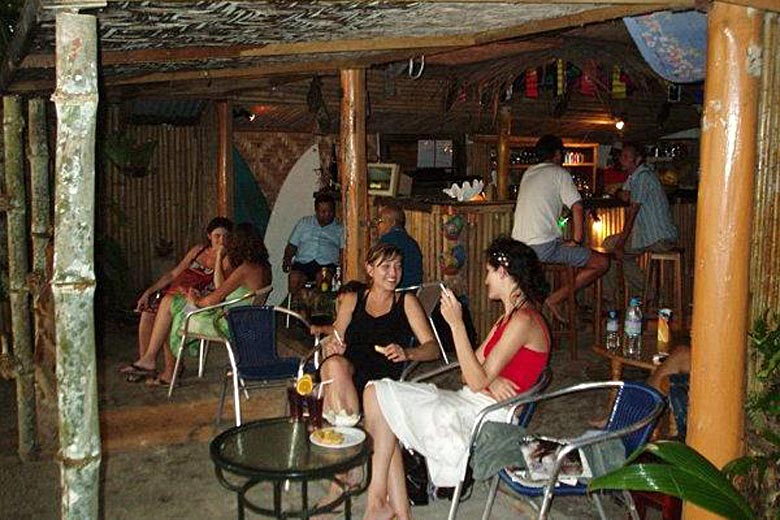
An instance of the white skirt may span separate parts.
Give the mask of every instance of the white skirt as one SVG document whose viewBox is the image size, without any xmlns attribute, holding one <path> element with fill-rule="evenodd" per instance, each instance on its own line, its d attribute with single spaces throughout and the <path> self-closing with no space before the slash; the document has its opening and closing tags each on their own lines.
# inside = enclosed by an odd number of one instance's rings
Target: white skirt
<svg viewBox="0 0 780 520">
<path fill-rule="evenodd" d="M 400 382 L 385 379 L 369 383 L 375 385 L 377 398 L 382 413 L 395 435 L 404 446 L 425 456 L 432 482 L 438 487 L 454 487 L 464 478 L 468 459 L 468 447 L 475 418 L 481 409 L 496 402 L 493 398 L 481 393 L 475 393 L 465 386 L 459 391 L 442 390 L 431 384 Z M 489 415 L 492 420 L 503 420 L 507 415 L 502 409 Z"/>
</svg>

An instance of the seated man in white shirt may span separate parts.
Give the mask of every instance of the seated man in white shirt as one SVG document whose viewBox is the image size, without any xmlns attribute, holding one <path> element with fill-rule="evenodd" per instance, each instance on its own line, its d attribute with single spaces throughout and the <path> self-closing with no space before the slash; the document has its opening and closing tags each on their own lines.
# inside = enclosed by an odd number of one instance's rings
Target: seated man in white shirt
<svg viewBox="0 0 780 520">
<path fill-rule="evenodd" d="M 290 294 L 296 294 L 306 281 L 311 281 L 315 280 L 319 271 L 324 267 L 328 268 L 331 275 L 335 272 L 336 267 L 341 264 L 341 256 L 344 243 L 343 225 L 335 220 L 335 201 L 331 195 L 324 193 L 318 193 L 315 198 L 315 214 L 301 218 L 296 224 L 284 252 L 282 267 L 284 271 L 289 273 L 288 285 Z"/>
<path fill-rule="evenodd" d="M 574 284 L 576 290 L 586 286 L 604 274 L 609 266 L 609 258 L 584 246 L 584 212 L 580 195 L 573 182 L 570 173 L 563 168 L 564 147 L 561 138 L 546 134 L 538 140 L 535 146 L 537 156 L 541 162 L 529 168 L 524 174 L 519 188 L 512 233 L 512 237 L 533 248 L 541 262 L 567 264 L 579 268 Z M 548 296 L 545 305 L 558 320 L 565 321 L 558 305 L 565 299 L 570 287 L 565 284 Z M 572 239 L 564 241 L 557 221 L 564 205 L 572 209 Z"/>
</svg>

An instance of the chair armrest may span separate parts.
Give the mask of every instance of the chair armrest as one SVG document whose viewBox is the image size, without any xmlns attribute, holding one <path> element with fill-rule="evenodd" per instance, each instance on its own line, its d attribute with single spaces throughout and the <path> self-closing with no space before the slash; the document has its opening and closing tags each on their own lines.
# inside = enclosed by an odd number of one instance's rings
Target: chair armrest
<svg viewBox="0 0 780 520">
<path fill-rule="evenodd" d="M 546 367 L 534 385 L 525 391 L 514 396 L 508 399 L 497 402 L 482 409 L 475 418 L 475 422 L 472 428 L 470 440 L 470 449 L 472 453 L 482 427 L 488 415 L 494 411 L 503 409 L 507 409 L 506 422 L 508 423 L 514 415 L 518 407 L 529 403 L 536 402 L 536 398 L 541 396 L 540 392 L 544 390 L 550 382 L 552 375 L 551 369 Z"/>
<path fill-rule="evenodd" d="M 209 306 L 201 307 L 192 311 L 188 312 L 185 316 L 182 328 L 183 333 L 183 337 L 186 337 L 189 328 L 189 324 L 191 317 L 201 313 L 216 309 L 220 309 L 255 297 L 257 293 L 255 292 L 251 292 L 241 297 L 228 300 L 215 304 Z"/>
<path fill-rule="evenodd" d="M 459 361 L 454 361 L 454 362 L 441 366 L 419 375 L 411 379 L 410 381 L 415 382 L 420 382 L 436 377 L 440 375 L 459 368 L 460 366 Z"/>
</svg>

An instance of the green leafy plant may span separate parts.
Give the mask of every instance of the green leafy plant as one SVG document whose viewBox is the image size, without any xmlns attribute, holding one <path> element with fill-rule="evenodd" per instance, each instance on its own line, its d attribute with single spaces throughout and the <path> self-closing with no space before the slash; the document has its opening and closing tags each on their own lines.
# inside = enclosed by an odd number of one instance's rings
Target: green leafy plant
<svg viewBox="0 0 780 520">
<path fill-rule="evenodd" d="M 677 441 L 659 441 L 647 445 L 627 459 L 627 465 L 590 481 L 589 490 L 615 489 L 659 492 L 674 496 L 729 519 L 736 520 L 751 520 L 757 517 L 745 499 L 722 472 L 695 450 Z M 657 458 L 658 462 L 645 462 L 633 464 L 642 453 L 648 453 Z"/>
<path fill-rule="evenodd" d="M 780 434 L 776 433 L 780 430 L 780 323 L 776 314 L 771 321 L 765 312 L 754 324 L 750 337 L 752 342 L 751 354 L 756 362 L 755 376 L 757 389 L 750 393 L 745 409 L 752 425 L 748 430 L 749 454 L 730 462 L 723 471 L 737 484 L 761 517 L 775 519 L 780 518 Z"/>
</svg>

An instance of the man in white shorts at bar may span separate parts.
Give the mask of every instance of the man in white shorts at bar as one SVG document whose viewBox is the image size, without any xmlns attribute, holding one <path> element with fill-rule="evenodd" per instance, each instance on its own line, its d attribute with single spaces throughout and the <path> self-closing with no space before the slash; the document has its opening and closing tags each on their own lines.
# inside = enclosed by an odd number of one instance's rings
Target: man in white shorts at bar
<svg viewBox="0 0 780 520">
<path fill-rule="evenodd" d="M 561 139 L 552 135 L 545 135 L 538 140 L 535 146 L 536 155 L 541 162 L 529 168 L 524 174 L 519 188 L 511 237 L 525 243 L 533 249 L 541 261 L 547 263 L 567 264 L 579 268 L 574 283 L 576 291 L 588 285 L 604 274 L 609 269 L 609 258 L 584 246 L 584 211 L 580 195 L 573 182 L 570 173 L 563 168 L 564 147 Z M 571 288 L 564 284 L 546 298 L 545 305 L 557 320 L 565 321 L 559 307 Z M 571 240 L 564 240 L 558 222 L 563 205 L 571 209 L 573 230 Z"/>
</svg>

